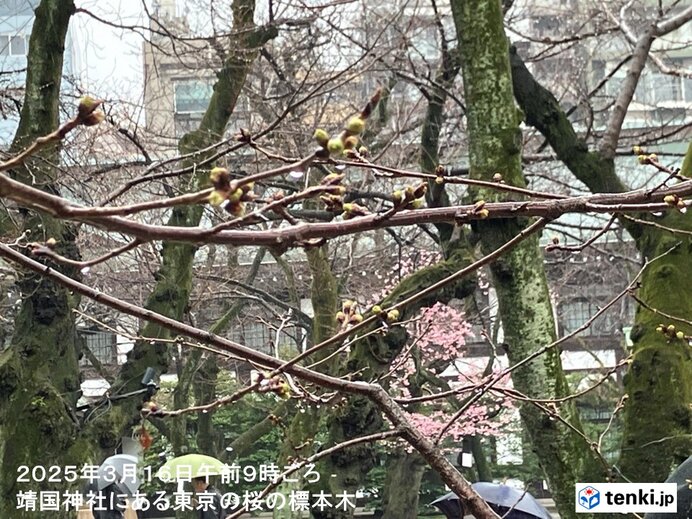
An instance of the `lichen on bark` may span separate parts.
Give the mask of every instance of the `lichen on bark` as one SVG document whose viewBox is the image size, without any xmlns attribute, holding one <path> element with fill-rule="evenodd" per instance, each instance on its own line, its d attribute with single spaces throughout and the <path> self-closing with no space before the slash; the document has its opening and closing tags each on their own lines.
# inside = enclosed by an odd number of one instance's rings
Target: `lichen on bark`
<svg viewBox="0 0 692 519">
<path fill-rule="evenodd" d="M 17 491 L 37 490 L 29 484 L 18 482 L 18 466 L 78 465 L 86 461 L 92 449 L 89 443 L 74 440 L 79 428 L 72 409 L 80 395 L 78 359 L 79 348 L 72 311 L 79 300 L 67 290 L 40 276 L 24 273 L 17 285 L 23 297 L 9 347 L 0 354 L 0 479 L 0 515 L 20 519 L 36 515 L 16 509 Z M 59 119 L 58 107 L 62 73 L 64 43 L 69 23 L 75 8 L 72 0 L 42 0 L 37 7 L 28 48 L 26 86 L 19 124 L 10 151 L 16 153 L 38 138 L 58 127 Z M 79 259 L 74 228 L 45 214 L 34 212 L 21 212 L 23 229 L 31 232 L 31 239 L 41 242 L 54 237 L 57 252 L 71 258 Z M 52 193 L 58 193 L 56 182 L 58 169 L 50 165 L 59 163 L 59 148 L 55 146 L 44 148 L 25 165 L 9 172 L 16 179 Z M 47 262 L 48 265 L 74 277 L 80 276 L 76 270 Z M 48 483 L 45 490 L 65 490 L 57 485 Z M 67 513 L 58 512 L 48 516 L 52 518 L 66 517 Z"/>
<path fill-rule="evenodd" d="M 491 180 L 494 174 L 500 173 L 507 184 L 521 187 L 525 186 L 521 165 L 521 133 L 519 127 L 522 115 L 514 103 L 507 42 L 504 32 L 502 7 L 499 0 L 452 1 L 452 9 L 460 45 L 469 137 L 470 175 L 473 179 Z M 555 327 L 538 238 L 534 236 L 529 238 L 491 264 L 493 284 L 497 292 L 501 320 L 510 363 L 515 364 L 543 346 L 555 341 Z M 574 517 L 574 484 L 585 467 L 596 465 L 585 443 L 572 431 L 529 404 L 523 404 L 520 411 L 562 517 Z M 550 350 L 543 355 L 513 372 L 512 377 L 515 387 L 530 397 L 553 398 L 565 396 L 570 392 L 562 369 L 558 350 Z M 527 222 L 519 219 L 480 221 L 473 227 L 479 235 L 483 251 L 487 254 L 517 235 Z M 573 404 L 568 402 L 559 406 L 561 416 L 579 428 L 579 417 Z M 471 190 L 473 201 L 503 199 L 504 195 L 488 190 Z"/>
<path fill-rule="evenodd" d="M 673 467 L 678 465 L 692 450 L 692 408 L 688 405 L 692 399 L 692 361 L 689 348 L 680 343 L 670 342 L 662 335 L 655 332 L 656 326 L 665 320 L 640 306 L 636 313 L 631 338 L 633 342 L 633 361 L 625 378 L 625 390 L 629 397 L 625 404 L 623 440 L 618 469 L 630 481 L 664 481 Z M 640 296 L 647 305 L 664 313 L 688 319 L 692 312 L 692 277 L 688 274 L 692 256 L 689 235 L 683 234 L 692 230 L 692 215 L 669 210 L 663 217 L 654 219 L 658 227 L 637 223 L 622 217 L 619 222 L 631 234 L 643 259 L 659 258 L 645 269 L 640 280 Z M 513 48 L 510 53 L 515 97 L 527 115 L 527 123 L 536 127 L 546 138 L 558 156 L 574 175 L 594 193 L 627 191 L 627 185 L 617 176 L 614 160 L 590 150 L 584 141 L 580 139 L 554 96 L 534 79 Z M 684 176 L 692 177 L 692 145 L 689 146 L 681 172 Z M 638 215 L 639 219 L 652 220 L 652 215 Z M 678 234 L 665 228 L 684 231 Z M 682 325 L 683 331 L 689 332 L 689 328 Z"/>
</svg>

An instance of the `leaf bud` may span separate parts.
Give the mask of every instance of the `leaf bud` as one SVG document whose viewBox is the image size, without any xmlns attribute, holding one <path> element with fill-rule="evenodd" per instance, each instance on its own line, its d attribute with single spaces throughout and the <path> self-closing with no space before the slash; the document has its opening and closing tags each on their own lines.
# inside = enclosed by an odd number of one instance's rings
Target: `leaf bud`
<svg viewBox="0 0 692 519">
<path fill-rule="evenodd" d="M 208 202 L 213 206 L 220 206 L 226 199 L 225 195 L 224 193 L 217 190 L 213 190 L 210 194 L 208 198 Z"/>
<path fill-rule="evenodd" d="M 341 154 L 344 150 L 344 143 L 341 138 L 333 138 L 328 141 L 327 148 L 331 154 Z"/>
<path fill-rule="evenodd" d="M 321 129 L 316 129 L 313 136 L 314 138 L 320 146 L 325 147 L 328 145 L 329 139 L 329 135 L 325 130 Z"/>
<path fill-rule="evenodd" d="M 664 201 L 667 205 L 671 206 L 675 206 L 677 204 L 678 198 L 674 195 L 667 195 L 664 197 Z"/>
<path fill-rule="evenodd" d="M 92 113 L 102 102 L 102 101 L 92 98 L 91 96 L 85 95 L 80 98 L 78 106 L 78 116 L 80 119 L 84 119 Z"/>
<path fill-rule="evenodd" d="M 365 127 L 365 121 L 361 117 L 355 116 L 350 119 L 347 124 L 346 128 L 349 133 L 354 134 L 359 134 L 363 132 Z"/>
</svg>

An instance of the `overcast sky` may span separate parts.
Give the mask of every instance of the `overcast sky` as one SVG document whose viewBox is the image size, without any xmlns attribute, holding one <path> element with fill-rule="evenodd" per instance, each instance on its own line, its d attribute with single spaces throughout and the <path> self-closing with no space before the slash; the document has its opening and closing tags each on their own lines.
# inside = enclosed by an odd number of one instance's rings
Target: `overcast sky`
<svg viewBox="0 0 692 519">
<path fill-rule="evenodd" d="M 78 13 L 72 20 L 72 34 L 75 40 L 75 68 L 83 87 L 99 97 L 128 100 L 132 102 L 138 102 L 142 94 L 142 78 L 143 74 L 142 51 L 143 37 L 130 31 L 111 27 L 96 20 L 84 13 Z M 146 26 L 147 22 L 140 0 L 77 0 L 77 6 L 88 10 L 99 17 L 121 25 L 137 24 Z"/>
</svg>

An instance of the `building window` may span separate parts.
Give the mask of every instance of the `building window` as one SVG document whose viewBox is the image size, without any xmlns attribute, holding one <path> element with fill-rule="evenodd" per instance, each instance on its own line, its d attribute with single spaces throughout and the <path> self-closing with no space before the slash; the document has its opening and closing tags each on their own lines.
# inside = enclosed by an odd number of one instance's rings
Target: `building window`
<svg viewBox="0 0 692 519">
<path fill-rule="evenodd" d="M 572 333 L 589 321 L 599 310 L 599 306 L 585 299 L 575 299 L 561 305 L 560 320 L 564 334 Z M 609 311 L 599 316 L 587 329 L 579 333 L 582 335 L 593 336 L 611 335 L 618 332 L 617 325 L 613 318 L 612 313 Z"/>
<path fill-rule="evenodd" d="M 0 36 L 0 56 L 25 56 L 27 52 L 27 41 L 25 35 L 9 35 L 5 34 Z"/>
<path fill-rule="evenodd" d="M 642 74 L 637 84 L 634 97 L 635 102 L 655 107 L 663 103 L 692 103 L 692 79 L 673 75 L 664 74 L 651 65 Z M 604 93 L 600 93 L 612 98 L 616 97 L 620 91 L 621 85 L 627 73 L 626 67 L 621 67 L 607 82 Z M 611 70 L 616 64 L 610 63 L 606 66 L 605 62 L 595 59 L 592 63 L 593 82 L 594 86 L 605 77 L 606 69 Z M 688 68 L 691 63 L 680 60 L 672 60 L 672 67 L 677 68 Z"/>
<path fill-rule="evenodd" d="M 557 32 L 564 24 L 564 20 L 562 17 L 555 15 L 548 15 L 546 16 L 536 16 L 533 20 L 533 28 L 536 35 L 543 37 L 549 37 L 554 36 Z"/>
<path fill-rule="evenodd" d="M 117 342 L 115 333 L 105 331 L 84 329 L 78 332 L 80 336 L 84 341 L 85 348 L 87 348 L 102 365 L 111 365 L 116 364 L 117 356 Z M 85 353 L 80 360 L 80 365 L 91 365 L 91 362 Z"/>
<path fill-rule="evenodd" d="M 183 80 L 179 81 L 174 81 L 174 93 L 175 109 L 176 113 L 204 113 L 210 101 L 213 91 L 213 87 L 212 83 L 206 80 Z"/>
<path fill-rule="evenodd" d="M 175 135 L 178 140 L 188 133 L 198 129 L 202 119 L 201 115 L 185 113 L 183 114 L 178 113 L 174 115 Z"/>
<path fill-rule="evenodd" d="M 580 412 L 580 416 L 582 420 L 592 422 L 606 422 L 610 421 L 613 413 L 611 409 L 607 407 L 594 407 L 586 405 L 578 406 Z"/>
<path fill-rule="evenodd" d="M 231 339 L 257 351 L 274 356 L 274 344 L 276 340 L 276 331 L 262 322 L 254 321 L 240 322 L 232 328 L 231 335 Z M 295 348 L 302 341 L 301 330 L 292 326 L 288 326 L 281 330 L 278 344 L 280 352 L 287 346 Z"/>
</svg>

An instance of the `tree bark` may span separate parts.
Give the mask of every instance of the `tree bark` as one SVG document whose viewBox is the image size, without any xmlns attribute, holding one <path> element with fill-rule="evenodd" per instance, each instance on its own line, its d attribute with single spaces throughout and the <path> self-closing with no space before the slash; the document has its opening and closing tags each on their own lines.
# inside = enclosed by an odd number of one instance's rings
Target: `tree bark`
<svg viewBox="0 0 692 519">
<path fill-rule="evenodd" d="M 523 187 L 525 183 L 521 168 L 521 114 L 514 104 L 507 41 L 503 28 L 502 6 L 499 0 L 452 1 L 452 10 L 460 44 L 470 147 L 470 174 L 472 178 L 489 181 L 499 172 L 507 184 Z M 516 364 L 538 349 L 555 341 L 555 324 L 537 235 L 533 236 L 492 264 L 491 268 L 510 363 Z M 585 466 L 595 463 L 586 445 L 576 434 L 529 404 L 524 404 L 520 411 L 562 517 L 576 517 L 574 503 L 574 485 Z M 556 398 L 570 394 L 558 352 L 554 349 L 511 373 L 513 384 L 523 393 L 535 398 Z M 516 235 L 524 225 L 516 220 L 479 221 L 475 227 L 480 236 L 482 248 L 486 252 L 493 250 Z M 564 403 L 559 408 L 560 415 L 579 428 L 579 417 L 573 403 Z M 489 190 L 479 190 L 474 193 L 476 200 L 491 200 L 501 197 Z"/>
<path fill-rule="evenodd" d="M 0 353 L 0 450 L 0 515 L 20 519 L 33 517 L 35 513 L 18 511 L 16 495 L 19 491 L 38 490 L 35 484 L 18 482 L 18 466 L 82 465 L 94 447 L 83 441 L 74 442 L 80 427 L 72 411 L 80 395 L 79 367 L 78 362 L 80 351 L 72 310 L 80 300 L 63 287 L 41 276 L 26 273 L 18 280 L 22 301 L 9 348 Z M 26 90 L 18 128 L 11 147 L 11 152 L 17 152 L 38 138 L 57 128 L 59 123 L 59 100 L 65 39 L 70 20 L 75 8 L 72 0 L 42 0 L 36 9 L 27 58 Z M 75 244 L 76 231 L 73 227 L 42 213 L 24 212 L 23 226 L 35 241 L 57 240 L 56 252 L 72 258 L 79 258 L 79 252 Z M 43 150 L 23 167 L 10 171 L 13 178 L 52 193 L 58 193 L 56 182 L 58 171 L 49 165 L 59 163 L 59 149 L 54 147 Z M 49 263 L 51 267 L 73 277 L 80 277 L 76 269 Z M 44 483 L 41 489 L 64 491 L 64 484 Z M 66 512 L 45 512 L 44 517 L 57 518 L 68 517 Z"/>
<path fill-rule="evenodd" d="M 417 452 L 408 453 L 401 451 L 389 457 L 387 464 L 387 472 L 383 494 L 383 507 L 384 513 L 380 519 L 417 519 L 420 488 L 423 475 L 427 466 L 425 462 Z"/>
</svg>

